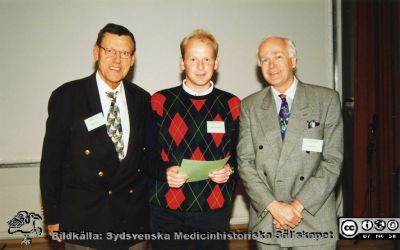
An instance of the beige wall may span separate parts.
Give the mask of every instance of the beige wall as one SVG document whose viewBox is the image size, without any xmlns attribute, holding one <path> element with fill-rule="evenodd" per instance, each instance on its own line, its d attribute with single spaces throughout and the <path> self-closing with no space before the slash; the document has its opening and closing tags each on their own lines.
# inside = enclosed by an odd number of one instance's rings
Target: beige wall
<svg viewBox="0 0 400 250">
<path fill-rule="evenodd" d="M 220 67 L 218 71 L 217 87 L 231 92 L 242 98 L 263 88 L 256 75 L 256 48 L 264 36 L 273 34 L 287 36 L 294 40 L 298 49 L 298 76 L 302 81 L 333 87 L 333 74 L 331 0 L 205 0 L 201 1 L 179 0 L 71 0 L 67 1 L 55 0 L 0 0 L 0 32 L 1 36 L 0 59 L 0 112 L 3 121 L 0 133 L 0 163 L 39 161 L 40 157 L 45 121 L 47 115 L 46 106 L 51 91 L 65 82 L 92 74 L 94 64 L 91 52 L 97 33 L 107 22 L 114 22 L 126 26 L 133 32 L 137 40 L 136 64 L 132 80 L 152 93 L 160 89 L 177 85 L 180 81 L 180 74 L 178 62 L 180 39 L 194 29 L 199 27 L 207 29 L 215 35 L 220 44 Z M 14 169 L 0 169 L 0 237 L 8 237 L 6 221 L 20 210 L 41 213 L 38 182 L 38 167 Z M 241 195 L 236 197 L 232 223 L 247 223 L 247 206 Z"/>
</svg>

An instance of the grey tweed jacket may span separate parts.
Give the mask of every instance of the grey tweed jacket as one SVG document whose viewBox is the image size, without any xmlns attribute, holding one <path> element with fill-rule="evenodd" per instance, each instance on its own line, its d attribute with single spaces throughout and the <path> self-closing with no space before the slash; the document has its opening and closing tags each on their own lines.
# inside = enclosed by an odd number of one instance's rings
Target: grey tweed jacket
<svg viewBox="0 0 400 250">
<path fill-rule="evenodd" d="M 306 84 L 299 82 L 295 94 L 284 142 L 282 142 L 274 98 L 270 86 L 244 99 L 241 103 L 241 109 L 239 143 L 237 148 L 239 173 L 246 191 L 251 200 L 249 229 L 254 232 L 264 232 L 264 237 L 257 240 L 269 244 L 279 244 L 283 247 L 302 246 L 324 244 L 328 241 L 337 240 L 337 221 L 335 205 L 335 194 L 334 189 L 341 171 L 343 155 L 343 124 L 340 103 L 338 93 L 328 88 Z M 274 200 L 290 203 L 297 198 L 305 208 L 302 214 L 305 219 L 294 229 L 288 231 L 284 234 L 276 230 L 272 223 L 272 215 L 265 211 L 266 206 Z M 324 140 L 322 152 L 309 152 L 302 150 L 303 138 Z M 319 236 L 319 240 L 314 239 Z"/>
</svg>

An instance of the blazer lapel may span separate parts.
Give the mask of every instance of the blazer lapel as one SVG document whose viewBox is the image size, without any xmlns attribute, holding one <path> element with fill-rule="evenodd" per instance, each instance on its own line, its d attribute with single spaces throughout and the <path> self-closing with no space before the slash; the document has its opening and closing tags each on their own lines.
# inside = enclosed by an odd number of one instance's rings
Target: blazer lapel
<svg viewBox="0 0 400 250">
<path fill-rule="evenodd" d="M 262 103 L 261 108 L 257 108 L 256 116 L 257 116 L 259 124 L 262 129 L 268 144 L 271 145 L 272 151 L 276 154 L 278 159 L 281 151 L 282 146 L 282 142 L 280 134 L 278 115 L 276 110 L 276 106 L 270 86 L 266 89 L 266 93 Z"/>
<path fill-rule="evenodd" d="M 88 84 L 86 86 L 87 98 L 90 108 L 91 111 L 97 114 L 97 113 L 102 112 L 102 110 L 100 98 L 96 80 L 96 75 L 94 74 L 92 74 L 89 78 Z"/>
<path fill-rule="evenodd" d="M 280 168 L 284 165 L 287 160 L 290 156 L 295 146 L 302 142 L 304 132 L 307 128 L 307 117 L 310 113 L 311 109 L 308 105 L 306 93 L 305 88 L 303 84 L 299 82 L 297 88 L 292 106 L 292 110 L 290 111 L 290 115 L 284 141 L 283 143 L 282 150 L 280 157 L 279 164 Z"/>
<path fill-rule="evenodd" d="M 134 136 L 137 132 L 138 130 L 138 126 L 137 128 L 138 122 L 136 113 L 136 109 L 139 108 L 137 103 L 136 102 L 137 99 L 139 99 L 139 98 L 135 98 L 135 93 L 131 93 L 129 86 L 126 85 L 130 84 L 124 81 L 123 84 L 124 84 L 124 88 L 127 105 L 128 114 L 129 116 L 130 132 L 128 146 L 128 150 L 124 160 L 128 158 L 130 156 L 130 152 L 133 152 L 135 147 L 135 140 Z"/>
</svg>

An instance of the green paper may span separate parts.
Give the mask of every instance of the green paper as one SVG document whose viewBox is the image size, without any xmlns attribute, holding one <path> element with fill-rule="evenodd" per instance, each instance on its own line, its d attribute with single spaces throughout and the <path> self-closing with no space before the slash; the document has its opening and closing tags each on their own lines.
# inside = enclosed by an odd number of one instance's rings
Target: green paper
<svg viewBox="0 0 400 250">
<path fill-rule="evenodd" d="M 180 168 L 180 173 L 185 174 L 190 177 L 189 178 L 187 182 L 192 182 L 204 180 L 209 179 L 209 173 L 213 172 L 215 170 L 219 170 L 223 168 L 229 159 L 231 157 L 229 156 L 223 159 L 212 161 L 202 161 L 183 159 Z"/>
</svg>

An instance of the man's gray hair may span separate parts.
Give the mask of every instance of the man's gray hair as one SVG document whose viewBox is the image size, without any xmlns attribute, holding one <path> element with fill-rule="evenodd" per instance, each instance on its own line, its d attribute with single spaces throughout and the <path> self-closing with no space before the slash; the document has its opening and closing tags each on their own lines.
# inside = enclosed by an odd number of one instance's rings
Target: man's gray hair
<svg viewBox="0 0 400 250">
<path fill-rule="evenodd" d="M 269 36 L 265 38 L 264 38 L 260 44 L 258 48 L 258 50 L 257 54 L 259 54 L 260 48 L 264 42 L 268 40 L 273 38 L 276 39 L 280 39 L 284 40 L 287 46 L 289 57 L 293 58 L 291 57 L 297 58 L 297 52 L 296 47 L 294 42 L 288 38 L 279 36 Z"/>
</svg>

